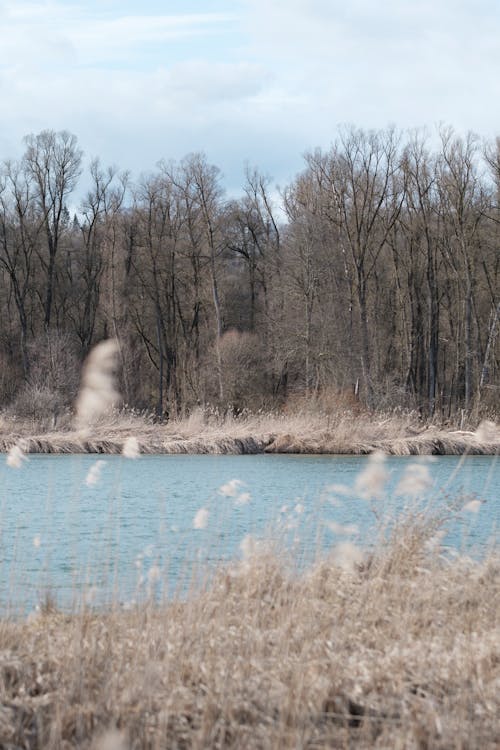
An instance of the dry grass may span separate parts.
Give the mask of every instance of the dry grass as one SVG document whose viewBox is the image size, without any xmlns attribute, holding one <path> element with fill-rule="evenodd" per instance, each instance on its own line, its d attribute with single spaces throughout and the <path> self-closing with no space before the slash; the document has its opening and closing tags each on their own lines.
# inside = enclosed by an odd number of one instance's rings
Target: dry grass
<svg viewBox="0 0 500 750">
<path fill-rule="evenodd" d="M 15 420 L 4 420 L 0 425 L 0 450 L 5 452 L 19 440 L 23 438 L 26 452 L 44 453 L 120 453 L 127 438 L 136 436 L 142 453 L 200 453 L 253 454 L 257 453 L 366 454 L 379 450 L 391 455 L 426 455 L 497 454 L 500 449 L 500 429 L 493 423 L 483 423 L 475 432 L 446 429 L 435 425 L 423 425 L 412 413 L 404 415 L 386 414 L 357 415 L 345 410 L 333 415 L 299 413 L 295 415 L 257 414 L 236 418 L 224 417 L 198 410 L 188 418 L 159 425 L 141 416 L 119 412 L 104 417 L 87 429 L 37 432 L 33 425 Z"/>
<path fill-rule="evenodd" d="M 359 565 L 344 548 L 344 561 L 336 555 L 298 578 L 276 554 L 263 550 L 237 566 L 221 570 L 209 589 L 185 601 L 101 614 L 89 611 L 69 616 L 50 611 L 26 622 L 4 622 L 0 626 L 0 747 L 5 748 L 83 749 L 202 748 L 497 748 L 500 742 L 500 685 L 499 560 L 492 557 L 479 563 L 461 558 L 450 560 L 428 550 L 429 537 L 435 532 L 433 525 L 416 518 L 399 527 L 392 540 Z"/>
</svg>

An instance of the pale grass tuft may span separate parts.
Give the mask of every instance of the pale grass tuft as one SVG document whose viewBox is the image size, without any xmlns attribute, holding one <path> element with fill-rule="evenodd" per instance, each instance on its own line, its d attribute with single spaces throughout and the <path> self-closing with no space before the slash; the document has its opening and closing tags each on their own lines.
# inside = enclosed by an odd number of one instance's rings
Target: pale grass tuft
<svg viewBox="0 0 500 750">
<path fill-rule="evenodd" d="M 364 499 L 369 499 L 374 498 L 379 499 L 383 497 L 385 486 L 389 477 L 389 473 L 385 466 L 386 455 L 380 451 L 376 451 L 369 456 L 367 467 L 357 475 L 354 487 L 356 492 Z"/>
<path fill-rule="evenodd" d="M 14 468 L 18 469 L 22 467 L 23 462 L 28 460 L 20 444 L 18 443 L 10 448 L 7 455 L 6 459 L 6 463 L 10 468 Z"/>
<path fill-rule="evenodd" d="M 472 513 L 478 513 L 482 505 L 482 501 L 477 499 L 475 499 L 470 501 L 463 506 L 463 510 Z"/>
<path fill-rule="evenodd" d="M 345 541 L 336 545 L 332 553 L 332 558 L 335 564 L 343 570 L 350 573 L 354 572 L 363 561 L 364 557 L 363 552 L 355 545 L 351 542 Z"/>
<path fill-rule="evenodd" d="M 135 436 L 128 436 L 124 442 L 122 450 L 122 455 L 127 458 L 132 460 L 137 459 L 140 455 L 140 448 L 138 440 Z"/>
<path fill-rule="evenodd" d="M 85 484 L 90 487 L 95 485 L 100 481 L 101 475 L 102 470 L 106 464 L 106 460 L 97 460 L 90 468 L 86 476 L 85 480 Z"/>
<path fill-rule="evenodd" d="M 331 492 L 339 495 L 348 496 L 352 495 L 352 488 L 344 484 L 338 483 L 334 483 L 327 486 L 326 489 L 327 492 Z"/>
<path fill-rule="evenodd" d="M 259 559 L 263 560 L 269 553 L 269 546 L 265 541 L 258 539 L 252 534 L 246 534 L 241 541 L 239 546 L 244 564 L 246 566 L 250 563 L 256 563 Z"/>
<path fill-rule="evenodd" d="M 232 479 L 227 482 L 220 487 L 218 491 L 221 495 L 234 498 L 238 496 L 240 488 L 245 484 L 241 480 L 237 479 Z"/>
<path fill-rule="evenodd" d="M 395 489 L 395 494 L 399 496 L 418 497 L 432 487 L 433 481 L 430 475 L 428 467 L 424 465 L 416 463 L 410 463 L 407 467 Z"/>
<path fill-rule="evenodd" d="M 256 553 L 257 547 L 257 543 L 255 539 L 252 534 L 246 534 L 240 543 L 240 549 L 244 560 L 248 560 Z"/>
<path fill-rule="evenodd" d="M 325 521 L 325 524 L 329 530 L 333 533 L 337 535 L 355 535 L 359 533 L 359 527 L 355 524 L 348 524 L 344 525 L 333 521 Z"/>
<path fill-rule="evenodd" d="M 209 513 L 208 509 L 204 508 L 200 508 L 195 515 L 193 521 L 193 528 L 198 529 L 203 529 L 207 527 L 209 517 Z"/>
<path fill-rule="evenodd" d="M 494 443 L 500 441 L 500 428 L 495 422 L 488 420 L 481 421 L 474 434 L 477 441 L 487 443 Z"/>
<path fill-rule="evenodd" d="M 425 550 L 433 553 L 440 552 L 441 544 L 446 535 L 445 530 L 441 529 L 428 539 L 424 544 Z"/>
<path fill-rule="evenodd" d="M 254 534 L 248 533 L 241 540 L 239 546 L 241 557 L 241 561 L 233 570 L 234 574 L 254 575 L 258 570 L 261 571 L 269 567 L 274 568 L 278 561 L 276 556 L 278 548 L 272 539 L 256 537 Z"/>
<path fill-rule="evenodd" d="M 157 564 L 153 564 L 148 571 L 147 575 L 147 579 L 149 584 L 153 584 L 159 581 L 161 577 L 161 572 L 160 568 Z"/>
<path fill-rule="evenodd" d="M 249 503 L 251 499 L 251 494 L 248 492 L 244 492 L 237 495 L 237 496 L 235 500 L 235 505 L 237 506 L 241 506 L 245 505 Z"/>
<path fill-rule="evenodd" d="M 241 489 L 245 486 L 244 482 L 238 479 L 232 479 L 219 487 L 218 492 L 222 496 L 235 499 L 235 506 L 242 506 L 249 503 L 252 495 L 248 492 L 242 492 Z"/>
<path fill-rule="evenodd" d="M 76 414 L 75 423 L 78 428 L 83 429 L 90 427 L 116 407 L 121 397 L 116 386 L 116 373 L 119 350 L 117 339 L 110 339 L 100 343 L 94 347 L 88 356 L 83 369 L 82 382 L 76 403 Z"/>
</svg>

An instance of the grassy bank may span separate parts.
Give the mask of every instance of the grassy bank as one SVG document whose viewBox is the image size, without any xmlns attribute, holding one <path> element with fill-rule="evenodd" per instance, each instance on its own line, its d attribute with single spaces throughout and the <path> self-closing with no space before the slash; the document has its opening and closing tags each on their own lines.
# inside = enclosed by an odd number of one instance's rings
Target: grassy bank
<svg viewBox="0 0 500 750">
<path fill-rule="evenodd" d="M 500 711 L 500 561 L 492 557 L 479 563 L 458 557 L 446 560 L 430 543 L 435 530 L 431 524 L 416 518 L 399 526 L 391 540 L 366 559 L 348 543 L 340 544 L 330 558 L 300 577 L 289 573 L 289 562 L 275 552 L 249 547 L 245 560 L 221 571 L 209 589 L 183 602 L 102 613 L 88 611 L 67 615 L 48 611 L 26 621 L 0 623 L 0 746 L 6 748 L 124 750 L 158 748 L 446 748 L 497 748 L 500 741 L 498 718 Z"/>
<path fill-rule="evenodd" d="M 389 455 L 448 455 L 475 454 L 494 455 L 500 451 L 500 429 L 492 422 L 483 422 L 475 431 L 446 428 L 438 425 L 421 423 L 413 414 L 398 416 L 392 414 L 354 415 L 348 412 L 335 415 L 303 414 L 292 416 L 268 415 L 254 415 L 237 418 L 208 415 L 200 410 L 185 420 L 174 420 L 160 425 L 140 417 L 120 414 L 104 419 L 90 429 L 76 431 L 70 427 L 55 431 L 34 423 L 5 420 L 0 424 L 0 451 L 8 451 L 12 445 L 22 439 L 25 452 L 40 453 L 120 453 L 126 439 L 132 436 L 137 439 L 141 452 L 152 454 L 186 453 L 253 454 L 258 453 L 351 454 L 361 455 L 380 450 Z"/>
</svg>

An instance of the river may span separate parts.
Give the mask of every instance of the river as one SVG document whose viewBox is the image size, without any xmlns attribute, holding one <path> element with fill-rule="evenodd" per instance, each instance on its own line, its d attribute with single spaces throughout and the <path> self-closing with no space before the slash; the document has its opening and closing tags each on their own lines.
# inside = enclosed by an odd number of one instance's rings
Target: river
<svg viewBox="0 0 500 750">
<path fill-rule="evenodd" d="M 194 455 L 142 456 L 135 461 L 118 456 L 60 456 L 33 455 L 18 469 L 9 468 L 3 457 L 0 468 L 1 493 L 0 498 L 1 557 L 0 614 L 29 612 L 49 593 L 62 608 L 79 606 L 82 600 L 98 605 L 117 600 L 124 606 L 148 596 L 172 596 L 205 577 L 221 561 L 239 560 L 250 547 L 249 539 L 268 539 L 294 554 L 290 556 L 301 569 L 342 541 L 348 540 L 366 550 L 379 539 L 381 525 L 385 527 L 410 508 L 429 514 L 452 505 L 441 542 L 445 548 L 480 556 L 497 544 L 500 515 L 500 464 L 497 456 L 389 457 L 380 461 L 358 456 L 303 456 L 281 455 L 235 456 Z"/>
</svg>

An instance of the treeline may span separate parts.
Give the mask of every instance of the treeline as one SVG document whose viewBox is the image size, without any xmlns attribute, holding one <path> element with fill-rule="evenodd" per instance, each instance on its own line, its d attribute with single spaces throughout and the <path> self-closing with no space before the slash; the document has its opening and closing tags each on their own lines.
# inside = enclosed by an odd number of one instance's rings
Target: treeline
<svg viewBox="0 0 500 750">
<path fill-rule="evenodd" d="M 67 410 L 77 389 L 81 362 L 94 343 L 114 335 L 120 343 L 122 393 L 128 406 L 155 411 L 160 419 L 185 414 L 199 404 L 234 410 L 282 407 L 294 398 L 319 400 L 325 405 L 358 401 L 369 409 L 399 406 L 450 419 L 492 409 L 498 401 L 500 285 L 500 142 L 485 144 L 472 134 L 462 137 L 445 128 L 431 141 L 420 131 L 405 137 L 391 129 L 376 132 L 347 128 L 338 132 L 331 148 L 307 153 L 303 172 L 275 198 L 269 180 L 256 170 L 247 170 L 241 199 L 225 198 L 220 171 L 198 153 L 177 162 L 160 162 L 156 171 L 133 184 L 127 174 L 94 161 L 82 178 L 82 153 L 73 134 L 49 131 L 25 137 L 25 153 L 19 161 L 4 161 L 0 171 L 0 405 L 21 416 L 59 416 Z M 75 209 L 77 184 L 83 178 L 90 187 L 83 203 Z"/>
</svg>

